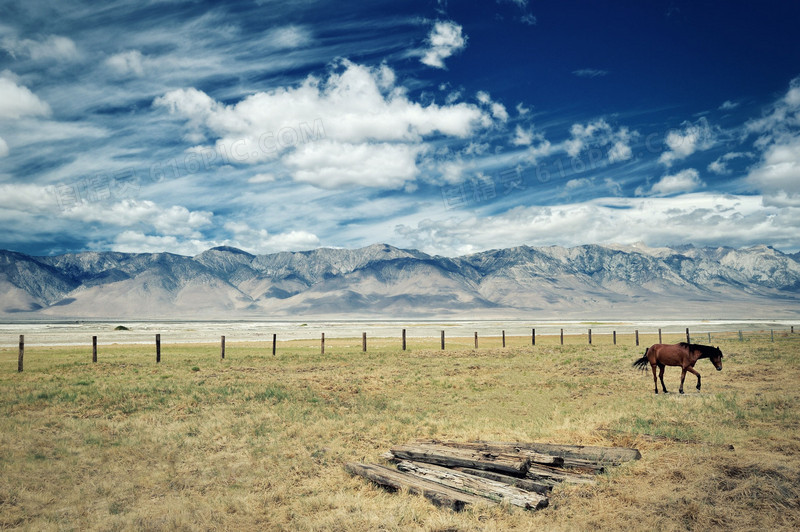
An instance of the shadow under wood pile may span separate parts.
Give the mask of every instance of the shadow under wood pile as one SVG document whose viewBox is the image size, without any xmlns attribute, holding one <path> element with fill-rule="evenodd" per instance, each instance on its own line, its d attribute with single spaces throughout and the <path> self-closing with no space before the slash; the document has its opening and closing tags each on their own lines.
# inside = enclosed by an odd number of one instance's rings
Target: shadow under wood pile
<svg viewBox="0 0 800 532">
<path fill-rule="evenodd" d="M 385 456 L 395 467 L 374 464 L 348 463 L 345 467 L 352 474 L 362 476 L 382 486 L 395 490 L 405 489 L 414 494 L 421 494 L 436 505 L 458 510 L 469 504 L 492 503 L 505 503 L 532 510 L 547 507 L 549 491 L 558 483 L 593 483 L 595 474 L 604 472 L 605 468 L 641 458 L 637 449 L 536 443 L 480 442 L 457 442 L 426 440 L 393 447 Z"/>
</svg>

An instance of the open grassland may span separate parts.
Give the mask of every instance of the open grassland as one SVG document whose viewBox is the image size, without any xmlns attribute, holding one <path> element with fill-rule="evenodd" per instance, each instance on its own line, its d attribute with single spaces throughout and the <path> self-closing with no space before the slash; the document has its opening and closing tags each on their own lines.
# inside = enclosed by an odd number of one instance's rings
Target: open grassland
<svg viewBox="0 0 800 532">
<path fill-rule="evenodd" d="M 670 395 L 654 395 L 652 376 L 630 366 L 657 337 L 642 335 L 640 348 L 625 336 L 613 347 L 609 336 L 598 336 L 590 347 L 585 338 L 569 337 L 562 347 L 557 337 L 538 338 L 534 348 L 528 338 L 508 338 L 508 347 L 502 349 L 499 338 L 484 339 L 475 351 L 472 338 L 448 339 L 446 351 L 439 350 L 439 338 L 409 341 L 409 350 L 401 352 L 398 339 L 370 339 L 368 353 L 361 352 L 361 339 L 326 341 L 326 354 L 321 356 L 319 341 L 281 342 L 274 358 L 269 344 L 228 343 L 225 360 L 220 360 L 219 345 L 172 345 L 164 338 L 161 363 L 156 365 L 153 345 L 100 345 L 98 364 L 91 363 L 91 348 L 25 346 L 25 371 L 17 374 L 17 349 L 0 349 L 0 528 L 35 530 L 272 530 L 592 530 L 797 530 L 800 525 L 800 335 L 778 334 L 739 341 L 737 334 L 713 337 L 725 354 L 722 373 L 703 359 L 696 365 L 703 377 L 703 392 L 694 390 L 695 378 L 687 374 L 686 395 L 677 395 L 680 370 L 668 367 L 665 378 Z M 536 513 L 509 507 L 474 507 L 459 514 L 436 508 L 419 496 L 390 493 L 343 471 L 345 461 L 377 461 L 391 445 L 419 438 L 555 442 L 638 447 L 643 459 L 599 476 L 596 485 L 556 487 L 549 508 Z M 681 341 L 675 334 L 664 341 Z"/>
</svg>

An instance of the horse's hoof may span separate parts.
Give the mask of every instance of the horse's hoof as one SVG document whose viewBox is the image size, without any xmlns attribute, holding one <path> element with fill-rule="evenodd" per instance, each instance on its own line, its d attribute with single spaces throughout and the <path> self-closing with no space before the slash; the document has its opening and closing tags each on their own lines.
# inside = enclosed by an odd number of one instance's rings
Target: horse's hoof
<svg viewBox="0 0 800 532">
<path fill-rule="evenodd" d="M 683 390 L 679 390 L 680 395 L 681 394 L 684 394 L 684 391 Z"/>
</svg>

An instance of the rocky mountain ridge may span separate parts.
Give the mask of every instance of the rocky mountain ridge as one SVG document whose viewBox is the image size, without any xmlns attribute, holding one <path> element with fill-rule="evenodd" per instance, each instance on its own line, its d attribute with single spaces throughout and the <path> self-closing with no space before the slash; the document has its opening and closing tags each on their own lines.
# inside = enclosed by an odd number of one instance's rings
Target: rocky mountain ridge
<svg viewBox="0 0 800 532">
<path fill-rule="evenodd" d="M 640 244 L 630 246 L 518 247 L 488 251 L 450 258 L 378 244 L 359 249 L 322 248 L 309 251 L 255 255 L 230 247 L 212 248 L 194 257 L 163 253 L 88 252 L 40 258 L 10 251 L 0 251 L 0 316 L 10 319 L 98 318 L 190 318 L 383 317 L 603 317 L 772 317 L 800 315 L 800 258 L 763 245 L 750 248 L 649 248 Z"/>
</svg>

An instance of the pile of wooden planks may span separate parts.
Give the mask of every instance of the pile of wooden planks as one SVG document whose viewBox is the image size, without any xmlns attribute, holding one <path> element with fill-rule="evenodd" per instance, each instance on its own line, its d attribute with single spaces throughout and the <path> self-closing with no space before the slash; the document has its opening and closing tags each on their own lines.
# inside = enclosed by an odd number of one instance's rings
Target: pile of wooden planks
<svg viewBox="0 0 800 532">
<path fill-rule="evenodd" d="M 626 448 L 551 444 L 546 443 L 464 442 L 421 440 L 412 443 L 393 447 L 385 456 L 395 467 L 374 464 L 348 463 L 345 467 L 352 474 L 362 476 L 384 487 L 422 495 L 437 505 L 459 510 L 470 504 L 491 503 L 505 503 L 532 510 L 542 509 L 548 505 L 548 495 L 553 486 L 561 482 L 572 483 L 593 483 L 595 474 L 602 473 L 605 468 L 641 458 L 639 450 Z"/>
</svg>

